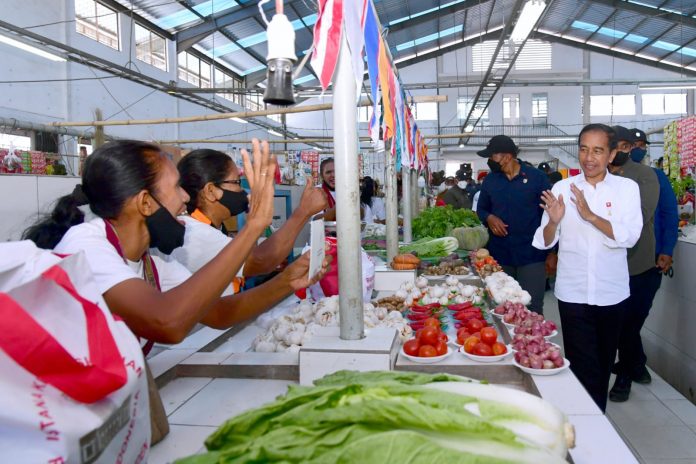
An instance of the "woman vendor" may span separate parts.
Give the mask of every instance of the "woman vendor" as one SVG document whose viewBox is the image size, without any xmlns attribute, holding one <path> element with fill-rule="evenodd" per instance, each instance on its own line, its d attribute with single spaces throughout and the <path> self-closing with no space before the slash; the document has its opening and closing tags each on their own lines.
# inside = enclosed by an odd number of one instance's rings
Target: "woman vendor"
<svg viewBox="0 0 696 464">
<path fill-rule="evenodd" d="M 25 232 L 25 236 L 44 248 L 53 248 L 58 253 L 70 254 L 84 251 L 96 282 L 110 310 L 121 317 L 136 335 L 155 342 L 171 344 L 181 342 L 198 321 L 221 330 L 263 312 L 296 290 L 312 284 L 308 278 L 308 255 L 296 260 L 283 272 L 264 284 L 249 291 L 224 297 L 220 296 L 235 277 L 260 235 L 271 222 L 273 214 L 273 176 L 276 165 L 265 141 L 262 145 L 253 140 L 253 166 L 247 152 L 243 151 L 245 170 L 251 189 L 246 227 L 212 259 L 193 274 L 174 259 L 164 260 L 149 253 L 151 247 L 167 255 L 184 243 L 185 226 L 175 218 L 184 211 L 190 196 L 179 186 L 179 173 L 170 158 L 155 145 L 137 141 L 117 141 L 106 144 L 87 158 L 82 179 L 83 199 L 78 191 L 61 198 L 50 216 Z M 86 223 L 78 206 L 85 202 L 97 218 Z"/>
<path fill-rule="evenodd" d="M 180 216 L 187 227 L 183 246 L 174 250 L 171 256 L 192 272 L 196 272 L 213 258 L 233 240 L 222 229 L 224 221 L 246 211 L 248 206 L 247 193 L 242 189 L 239 169 L 227 154 L 214 150 L 202 149 L 187 154 L 178 164 L 181 186 L 190 198 L 186 205 L 189 216 Z M 306 223 L 313 215 L 327 208 L 327 199 L 322 189 L 313 187 L 311 182 L 308 182 L 298 206 L 282 227 L 259 245 L 252 249 L 233 284 L 226 289 L 224 295 L 238 292 L 241 286 L 242 277 L 271 273 L 286 258 L 291 251 L 298 235 Z"/>
</svg>

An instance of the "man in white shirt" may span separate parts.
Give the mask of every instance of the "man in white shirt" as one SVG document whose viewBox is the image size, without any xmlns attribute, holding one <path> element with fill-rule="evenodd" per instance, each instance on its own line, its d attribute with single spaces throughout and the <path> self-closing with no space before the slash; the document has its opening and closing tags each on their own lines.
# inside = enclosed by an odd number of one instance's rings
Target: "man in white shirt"
<svg viewBox="0 0 696 464">
<path fill-rule="evenodd" d="M 638 240 L 643 225 L 638 185 L 632 180 L 612 175 L 606 169 L 616 154 L 617 143 L 614 131 L 608 126 L 601 124 L 589 124 L 579 134 L 579 159 L 583 174 L 562 180 L 542 195 L 544 212 L 541 223 L 534 236 L 533 246 L 540 249 L 549 249 L 559 243 L 557 279 L 554 291 L 559 305 L 565 353 L 571 364 L 571 369 L 602 411 L 606 410 L 607 394 L 611 369 L 615 359 L 626 300 L 630 295 L 627 252 Z"/>
</svg>

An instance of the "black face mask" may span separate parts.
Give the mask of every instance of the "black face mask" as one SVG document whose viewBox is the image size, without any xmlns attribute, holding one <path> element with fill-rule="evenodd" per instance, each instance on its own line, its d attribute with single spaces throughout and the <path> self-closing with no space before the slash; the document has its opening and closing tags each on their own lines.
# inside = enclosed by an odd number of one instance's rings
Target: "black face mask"
<svg viewBox="0 0 696 464">
<path fill-rule="evenodd" d="M 616 155 L 611 163 L 612 166 L 614 166 L 618 167 L 622 166 L 628 161 L 629 157 L 629 153 L 627 152 L 617 152 L 617 154 Z"/>
<path fill-rule="evenodd" d="M 156 248 L 161 252 L 168 255 L 175 249 L 182 246 L 184 243 L 185 227 L 153 196 L 154 199 L 160 207 L 156 212 L 146 218 L 146 226 L 150 235 L 150 247 Z"/>
<path fill-rule="evenodd" d="M 247 194 L 245 191 L 235 192 L 223 189 L 222 188 L 223 194 L 219 201 L 221 205 L 227 208 L 230 212 L 231 216 L 235 216 L 241 213 L 247 212 L 249 203 Z"/>
<path fill-rule="evenodd" d="M 487 164 L 492 172 L 497 173 L 502 171 L 502 165 L 499 163 L 490 158 L 489 158 L 487 162 Z"/>
</svg>

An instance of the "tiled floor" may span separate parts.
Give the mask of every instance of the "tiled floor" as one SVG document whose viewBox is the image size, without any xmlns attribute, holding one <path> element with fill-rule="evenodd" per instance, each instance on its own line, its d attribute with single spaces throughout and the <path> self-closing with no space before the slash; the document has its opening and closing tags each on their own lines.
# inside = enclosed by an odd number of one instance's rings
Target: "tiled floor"
<svg viewBox="0 0 696 464">
<path fill-rule="evenodd" d="M 247 409 L 259 406 L 255 393 L 257 388 L 271 389 L 272 398 L 285 392 L 290 382 L 232 379 L 181 378 L 171 382 L 160 391 L 171 426 L 171 431 L 168 437 L 152 449 L 149 462 L 153 464 L 171 463 L 174 459 L 202 451 L 205 438 L 227 419 Z M 609 403 L 606 415 L 643 464 L 696 464 L 696 407 L 651 370 L 653 381 L 648 385 L 633 384 L 630 400 L 623 403 Z M 557 302 L 550 291 L 546 296 L 544 312 L 547 318 L 559 322 Z M 168 364 L 176 358 L 189 356 L 193 346 L 182 345 L 182 349 L 160 354 L 163 364 Z M 562 344 L 562 336 L 553 340 Z M 201 332 L 197 338 L 205 337 Z M 164 370 L 166 366 L 157 366 Z"/>
<path fill-rule="evenodd" d="M 652 382 L 647 385 L 633 384 L 629 401 L 622 403 L 609 402 L 607 408 L 607 416 L 641 462 L 645 464 L 696 464 L 696 406 L 651 370 Z M 560 323 L 557 301 L 550 291 L 545 298 L 544 315 L 548 318 Z M 562 345 L 562 337 L 560 336 L 553 340 Z M 614 375 L 609 385 L 613 385 Z"/>
</svg>

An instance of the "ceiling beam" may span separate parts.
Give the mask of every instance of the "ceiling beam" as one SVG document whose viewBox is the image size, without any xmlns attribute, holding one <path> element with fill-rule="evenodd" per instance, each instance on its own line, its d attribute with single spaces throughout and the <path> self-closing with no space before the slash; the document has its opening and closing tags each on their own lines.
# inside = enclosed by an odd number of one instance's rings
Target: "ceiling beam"
<svg viewBox="0 0 696 464">
<path fill-rule="evenodd" d="M 211 16 L 206 17 L 202 23 L 190 27 L 182 30 L 175 35 L 177 46 L 177 51 L 180 52 L 188 49 L 201 40 L 224 27 L 228 26 L 254 16 L 259 13 L 256 4 L 251 5 L 241 7 L 237 6 L 224 10 Z"/>
<path fill-rule="evenodd" d="M 395 65 L 398 69 L 435 58 L 456 50 L 477 44 L 482 41 L 489 40 L 497 40 L 500 36 L 503 30 L 497 30 L 495 31 L 471 38 L 471 39 L 460 42 L 451 46 L 445 47 L 433 52 L 417 56 L 406 60 L 400 61 L 397 59 Z M 478 85 L 478 81 L 477 83 L 471 85 Z"/>
<path fill-rule="evenodd" d="M 112 9 L 127 16 L 132 17 L 137 22 L 165 38 L 169 40 L 174 40 L 174 36 L 168 31 L 158 26 L 151 21 L 138 14 L 115 0 L 100 0 L 99 2 Z"/>
<path fill-rule="evenodd" d="M 657 16 L 668 21 L 675 23 L 680 23 L 694 27 L 696 27 L 696 19 L 691 16 L 683 15 L 641 5 L 622 0 L 591 0 L 591 2 L 608 6 L 618 9 L 633 11 L 648 16 Z"/>
<path fill-rule="evenodd" d="M 461 11 L 469 8 L 478 5 L 480 1 L 474 0 L 469 0 L 460 3 L 436 10 L 414 18 L 402 21 L 391 26 L 383 23 L 383 28 L 388 30 L 389 34 L 395 32 L 408 28 L 410 29 L 434 19 Z M 379 7 L 380 3 L 377 3 L 376 6 L 379 14 Z"/>
<path fill-rule="evenodd" d="M 686 68 L 671 65 L 639 57 L 625 53 L 575 41 L 552 34 L 536 31 L 534 34 L 537 38 L 561 44 L 610 56 L 623 59 L 673 72 L 687 75 L 691 77 L 696 77 L 696 72 Z"/>
</svg>

